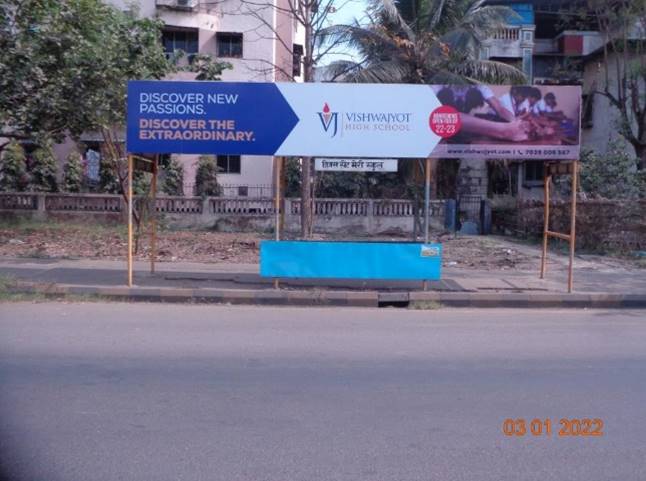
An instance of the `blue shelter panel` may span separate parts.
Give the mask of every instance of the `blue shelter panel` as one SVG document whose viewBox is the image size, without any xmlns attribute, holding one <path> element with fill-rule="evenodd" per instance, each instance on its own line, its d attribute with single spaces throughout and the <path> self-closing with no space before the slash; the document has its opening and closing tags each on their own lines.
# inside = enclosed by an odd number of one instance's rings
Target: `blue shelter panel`
<svg viewBox="0 0 646 481">
<path fill-rule="evenodd" d="M 440 280 L 442 244 L 349 242 L 275 241 L 262 241 L 260 245 L 260 275 L 266 277 L 295 278 L 384 279 L 399 280 Z"/>
</svg>

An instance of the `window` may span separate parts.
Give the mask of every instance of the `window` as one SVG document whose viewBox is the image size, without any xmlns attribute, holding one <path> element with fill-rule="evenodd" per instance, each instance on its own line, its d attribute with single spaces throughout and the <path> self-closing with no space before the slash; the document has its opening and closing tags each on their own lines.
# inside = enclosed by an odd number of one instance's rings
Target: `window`
<svg viewBox="0 0 646 481">
<path fill-rule="evenodd" d="M 175 29 L 169 28 L 162 31 L 162 41 L 165 52 L 169 56 L 181 50 L 186 54 L 189 62 L 192 62 L 193 58 L 198 52 L 198 29 Z"/>
<path fill-rule="evenodd" d="M 219 172 L 229 174 L 241 174 L 241 157 L 238 155 L 217 155 L 217 164 Z"/>
<path fill-rule="evenodd" d="M 594 103 L 594 94 L 583 94 L 582 97 L 582 103 L 581 108 L 583 109 L 582 116 L 582 127 L 587 129 L 592 128 L 594 124 L 593 122 L 594 110 L 593 111 Z"/>
<path fill-rule="evenodd" d="M 544 180 L 544 161 L 526 161 L 524 165 L 524 185 L 531 186 L 542 185 Z"/>
<path fill-rule="evenodd" d="M 216 33 L 217 51 L 218 57 L 230 57 L 241 58 L 243 55 L 243 33 Z"/>
<path fill-rule="evenodd" d="M 244 197 L 248 196 L 248 186 L 238 186 L 238 196 Z"/>
<path fill-rule="evenodd" d="M 297 77 L 301 75 L 302 71 L 301 65 L 302 63 L 302 57 L 304 53 L 303 45 L 295 44 L 293 46 L 293 74 L 292 72 L 293 77 Z"/>
</svg>

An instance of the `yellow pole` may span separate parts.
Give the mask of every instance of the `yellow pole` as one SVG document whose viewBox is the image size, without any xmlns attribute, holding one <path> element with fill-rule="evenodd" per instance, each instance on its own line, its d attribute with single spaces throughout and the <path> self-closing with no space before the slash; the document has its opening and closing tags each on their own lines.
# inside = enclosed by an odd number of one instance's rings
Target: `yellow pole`
<svg viewBox="0 0 646 481">
<path fill-rule="evenodd" d="M 275 177 L 275 240 L 278 241 L 280 240 L 280 179 L 281 163 L 282 157 L 274 157 Z M 274 288 L 277 289 L 279 288 L 279 279 L 275 277 L 274 282 Z"/>
<path fill-rule="evenodd" d="M 425 217 L 424 224 L 424 242 L 428 244 L 429 242 L 430 216 L 430 192 L 431 170 L 431 158 L 427 156 L 425 164 L 425 190 L 424 213 Z"/>
<path fill-rule="evenodd" d="M 156 248 L 157 225 L 156 220 L 156 205 L 157 185 L 158 155 L 156 155 L 153 162 L 152 182 L 151 191 L 152 199 L 151 224 L 151 236 L 150 259 L 150 270 L 151 274 L 155 274 Z"/>
<path fill-rule="evenodd" d="M 550 199 L 550 193 L 551 175 L 546 171 L 544 175 L 544 226 L 543 233 L 542 254 L 541 261 L 540 278 L 543 279 L 545 275 L 546 270 L 547 254 L 548 242 L 549 220 L 550 211 L 549 207 Z M 549 165 L 544 165 L 545 169 L 549 168 Z"/>
<path fill-rule="evenodd" d="M 285 200 L 286 186 L 286 158 L 281 156 L 280 186 L 282 192 L 280 202 L 281 206 L 280 215 L 280 231 L 284 233 L 285 219 L 285 212 L 286 204 Z"/>
<path fill-rule="evenodd" d="M 282 157 L 275 157 L 275 237 L 276 241 L 280 241 L 280 229 L 281 219 L 280 214 L 281 184 L 280 180 L 281 176 Z"/>
<path fill-rule="evenodd" d="M 128 213 L 128 269 L 127 282 L 129 287 L 132 287 L 133 281 L 133 155 L 128 155 Z"/>
<path fill-rule="evenodd" d="M 571 220 L 569 242 L 570 240 L 568 278 L 568 293 L 571 293 L 573 289 L 573 266 L 575 250 L 576 209 L 578 182 L 578 161 L 574 160 L 572 164 L 572 184 L 571 207 Z"/>
</svg>

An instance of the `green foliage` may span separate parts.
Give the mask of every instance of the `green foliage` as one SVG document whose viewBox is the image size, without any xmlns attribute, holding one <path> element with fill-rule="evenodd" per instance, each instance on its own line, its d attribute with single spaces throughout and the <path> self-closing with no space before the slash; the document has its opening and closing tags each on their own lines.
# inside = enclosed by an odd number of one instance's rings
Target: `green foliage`
<svg viewBox="0 0 646 481">
<path fill-rule="evenodd" d="M 525 81 L 524 74 L 516 68 L 501 62 L 479 59 L 480 42 L 497 28 L 506 24 L 513 11 L 505 7 L 485 5 L 481 0 L 410 0 L 399 2 L 392 0 L 371 0 L 368 10 L 368 22 L 334 26 L 324 29 L 319 39 L 322 45 L 340 43 L 345 43 L 359 53 L 359 62 L 342 60 L 331 63 L 325 70 L 327 78 L 353 82 L 433 84 L 450 83 L 472 83 L 478 81 L 493 83 L 509 82 L 520 83 Z"/>
<path fill-rule="evenodd" d="M 315 189 L 316 197 L 323 198 L 387 198 L 391 199 L 404 198 L 412 198 L 419 190 L 419 186 L 406 180 L 412 176 L 413 161 L 405 160 L 400 160 L 398 172 L 394 173 L 350 172 L 317 172 L 315 178 Z M 285 166 L 286 170 L 285 174 L 286 178 L 285 197 L 300 197 L 301 167 L 299 159 L 295 158 L 287 158 Z"/>
<path fill-rule="evenodd" d="M 164 170 L 164 177 L 161 189 L 165 194 L 175 196 L 184 196 L 183 186 L 184 172 L 183 166 L 179 161 L 176 156 L 171 156 L 170 162 Z"/>
<path fill-rule="evenodd" d="M 134 195 L 141 196 L 145 196 L 149 195 L 152 182 L 152 174 L 146 172 L 136 171 L 133 174 L 133 191 Z"/>
<path fill-rule="evenodd" d="M 301 187 L 301 170 L 300 159 L 293 157 L 288 157 L 285 161 L 285 177 L 286 181 L 285 192 L 285 197 L 300 197 Z"/>
<path fill-rule="evenodd" d="M 0 156 L 0 191 L 23 191 L 27 188 L 29 181 L 29 177 L 26 170 L 26 161 L 24 149 L 18 142 L 12 141 Z"/>
<path fill-rule="evenodd" d="M 84 173 L 80 154 L 75 150 L 68 155 L 66 164 L 64 168 L 63 185 L 63 191 L 77 193 L 83 189 L 84 183 Z"/>
<path fill-rule="evenodd" d="M 58 167 L 56 158 L 49 142 L 45 142 L 35 150 L 32 155 L 32 164 L 30 172 L 31 176 L 30 189 L 39 192 L 57 192 L 58 188 L 57 173 Z"/>
<path fill-rule="evenodd" d="M 198 54 L 194 56 L 193 60 L 186 69 L 197 74 L 195 79 L 199 81 L 219 81 L 224 70 L 231 69 L 233 65 L 228 62 L 221 62 L 206 54 Z"/>
<path fill-rule="evenodd" d="M 345 172 L 317 172 L 316 191 L 317 197 L 338 198 L 409 198 L 410 194 L 406 181 L 400 173 Z"/>
<path fill-rule="evenodd" d="M 218 184 L 217 175 L 218 170 L 216 158 L 212 155 L 204 155 L 199 157 L 195 183 L 195 195 L 203 197 L 212 196 L 217 196 L 221 195 L 221 186 Z"/>
<path fill-rule="evenodd" d="M 48 137 L 60 142 L 68 133 L 74 137 L 87 130 L 99 130 L 103 127 L 122 123 L 125 115 L 126 84 L 128 79 L 161 78 L 173 68 L 166 58 L 159 38 L 163 22 L 158 19 L 139 19 L 134 11 L 122 11 L 99 0 L 4 0 L 0 5 L 0 130 L 8 137 Z"/>
<path fill-rule="evenodd" d="M 646 171 L 646 44 L 644 40 L 646 36 L 646 2 L 642 0 L 625 0 L 614 2 L 603 0 L 588 0 L 582 18 L 593 22 L 606 43 L 603 49 L 603 54 L 595 71 L 596 77 L 588 80 L 598 95 L 604 96 L 617 113 L 617 132 L 633 146 L 638 157 L 637 168 Z"/>
<path fill-rule="evenodd" d="M 122 192 L 121 185 L 118 178 L 117 171 L 113 163 L 107 159 L 102 157 L 101 159 L 99 173 L 99 188 L 101 192 L 112 194 L 121 194 Z"/>
<path fill-rule="evenodd" d="M 608 198 L 625 198 L 646 197 L 646 192 L 643 172 L 637 172 L 637 159 L 629 153 L 624 142 L 612 141 L 606 153 L 600 154 L 591 150 L 583 151 L 581 156 L 582 166 L 580 178 L 580 186 L 582 191 L 593 196 Z"/>
</svg>

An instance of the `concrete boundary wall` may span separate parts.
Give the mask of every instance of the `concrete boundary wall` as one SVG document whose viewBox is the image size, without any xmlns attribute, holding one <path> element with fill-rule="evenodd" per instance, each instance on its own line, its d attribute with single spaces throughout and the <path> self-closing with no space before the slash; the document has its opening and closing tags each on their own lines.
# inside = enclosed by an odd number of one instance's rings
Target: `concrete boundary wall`
<svg viewBox="0 0 646 481">
<path fill-rule="evenodd" d="M 274 199 L 267 197 L 230 198 L 210 197 L 164 197 L 157 198 L 156 209 L 162 222 L 170 228 L 214 229 L 224 231 L 271 231 L 274 227 L 276 211 Z M 325 198 L 316 200 L 314 206 L 314 224 L 316 232 L 364 235 L 410 234 L 413 230 L 414 202 L 409 200 L 391 199 L 357 199 Z M 122 196 L 101 194 L 0 193 L 0 218 L 27 218 L 37 220 L 86 220 L 91 217 L 94 221 L 114 224 L 125 221 L 126 204 Z M 296 198 L 284 199 L 284 226 L 287 231 L 297 231 L 300 227 L 301 201 Z M 445 214 L 445 200 L 434 200 L 431 204 L 432 227 L 443 229 Z M 146 202 L 144 198 L 137 198 L 136 203 Z"/>
</svg>

